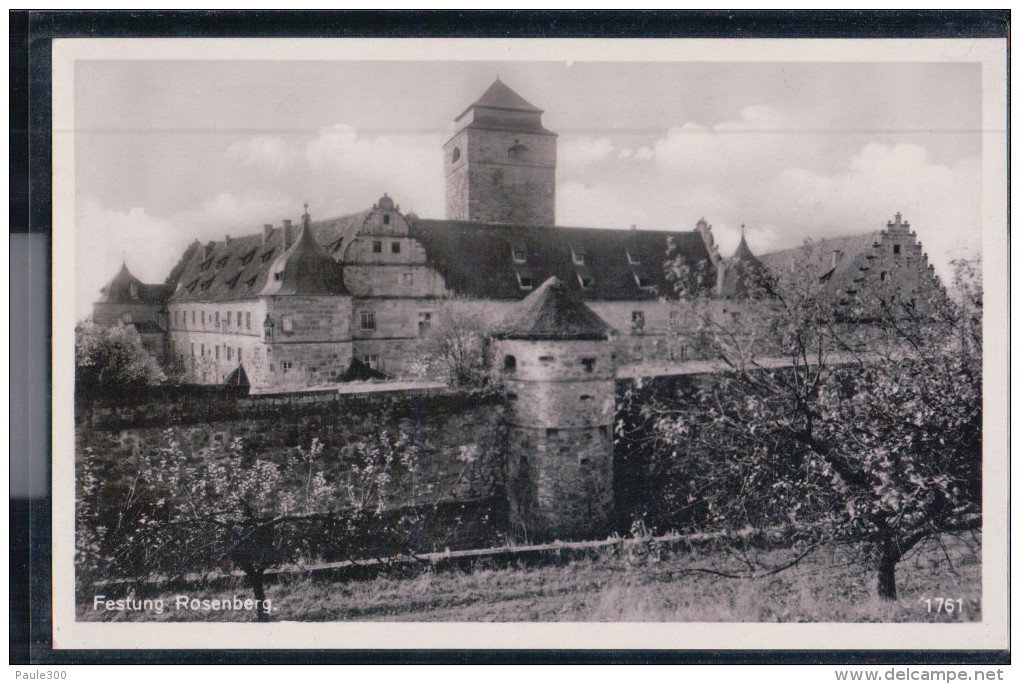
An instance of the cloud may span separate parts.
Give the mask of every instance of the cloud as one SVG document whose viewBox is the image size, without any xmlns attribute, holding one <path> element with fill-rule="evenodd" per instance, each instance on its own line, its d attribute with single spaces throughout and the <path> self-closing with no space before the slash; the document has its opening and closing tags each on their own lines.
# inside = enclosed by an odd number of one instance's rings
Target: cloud
<svg viewBox="0 0 1020 684">
<path fill-rule="evenodd" d="M 587 167 L 609 159 L 615 149 L 613 142 L 607 137 L 594 138 L 586 136 L 580 137 L 565 137 L 560 140 L 558 152 L 558 164 L 565 167 L 572 167 L 578 169 L 583 169 Z"/>
<path fill-rule="evenodd" d="M 246 140 L 233 143 L 227 150 L 228 157 L 237 161 L 244 165 L 256 167 L 277 174 L 282 172 L 295 161 L 296 156 L 294 152 L 283 139 L 275 136 L 259 136 Z"/>
</svg>

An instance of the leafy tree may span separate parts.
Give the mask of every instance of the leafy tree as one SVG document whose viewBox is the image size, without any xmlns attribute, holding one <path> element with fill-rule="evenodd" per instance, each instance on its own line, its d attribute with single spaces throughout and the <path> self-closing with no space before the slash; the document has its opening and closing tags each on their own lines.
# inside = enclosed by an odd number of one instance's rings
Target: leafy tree
<svg viewBox="0 0 1020 684">
<path fill-rule="evenodd" d="M 155 358 L 144 348 L 136 328 L 119 323 L 111 327 L 99 326 L 89 319 L 84 319 L 76 325 L 75 369 L 76 391 L 82 396 L 91 399 L 102 394 L 114 393 L 127 388 L 158 384 L 166 379 Z"/>
<path fill-rule="evenodd" d="M 743 305 L 728 301 L 726 315 L 718 301 L 700 301 L 700 324 L 686 334 L 710 349 L 729 371 L 701 378 L 682 403 L 673 398 L 630 407 L 645 440 L 656 448 L 651 469 L 672 485 L 661 488 L 658 502 L 671 522 L 734 529 L 780 525 L 809 526 L 835 539 L 864 544 L 882 598 L 896 598 L 895 565 L 922 540 L 980 528 L 981 436 L 981 287 L 977 264 L 960 263 L 952 299 L 936 285 L 910 294 L 890 283 L 872 282 L 851 297 L 808 276 L 761 280 Z"/>
<path fill-rule="evenodd" d="M 174 579 L 185 575 L 232 568 L 241 569 L 257 600 L 257 620 L 265 621 L 265 573 L 270 569 L 293 563 L 389 556 L 407 549 L 407 542 L 419 513 L 398 510 L 394 502 L 417 501 L 424 505 L 436 502 L 430 484 L 413 477 L 420 468 L 420 448 L 404 435 L 381 433 L 374 439 L 354 442 L 331 454 L 316 438 L 307 449 L 296 447 L 284 457 L 273 460 L 248 453 L 241 439 L 209 448 L 198 458 L 187 456 L 171 429 L 166 431 L 159 446 L 136 453 L 134 470 L 120 484 L 101 480 L 94 452 L 88 448 L 79 456 L 76 563 L 80 595 L 87 595 L 89 583 L 102 577 Z"/>
<path fill-rule="evenodd" d="M 487 378 L 483 350 L 483 342 L 487 327 L 485 317 L 467 302 L 455 299 L 442 302 L 430 323 L 422 327 L 420 340 L 411 365 L 423 376 L 441 378 L 455 386 L 480 386 L 486 384 Z"/>
</svg>

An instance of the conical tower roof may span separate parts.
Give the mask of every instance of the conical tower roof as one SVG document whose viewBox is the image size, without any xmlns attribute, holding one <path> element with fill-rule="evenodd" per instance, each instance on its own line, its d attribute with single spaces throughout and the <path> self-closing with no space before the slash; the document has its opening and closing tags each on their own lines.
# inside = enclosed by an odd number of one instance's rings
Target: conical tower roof
<svg viewBox="0 0 1020 684">
<path fill-rule="evenodd" d="M 329 256 L 315 240 L 310 229 L 310 219 L 306 207 L 302 228 L 296 241 L 273 265 L 270 278 L 260 294 L 267 295 L 332 295 L 347 294 L 342 277 L 341 266 Z"/>
<path fill-rule="evenodd" d="M 761 265 L 760 261 L 753 253 L 750 249 L 746 241 L 746 238 L 742 230 L 741 239 L 731 259 L 734 262 L 738 261 L 740 262 Z"/>
<path fill-rule="evenodd" d="M 166 289 L 161 285 L 153 285 L 145 284 L 130 272 L 125 261 L 118 272 L 101 290 L 101 295 L 97 302 L 126 302 L 131 301 L 158 302 Z"/>
<path fill-rule="evenodd" d="M 563 340 L 607 340 L 612 331 L 612 327 L 580 300 L 572 296 L 564 284 L 555 277 L 551 277 L 527 297 L 520 302 L 496 328 L 493 333 L 496 337 L 508 339 Z"/>
<path fill-rule="evenodd" d="M 474 107 L 481 107 L 539 113 L 543 111 L 527 101 L 498 78 L 490 86 L 473 104 L 467 107 L 458 119 Z"/>
</svg>

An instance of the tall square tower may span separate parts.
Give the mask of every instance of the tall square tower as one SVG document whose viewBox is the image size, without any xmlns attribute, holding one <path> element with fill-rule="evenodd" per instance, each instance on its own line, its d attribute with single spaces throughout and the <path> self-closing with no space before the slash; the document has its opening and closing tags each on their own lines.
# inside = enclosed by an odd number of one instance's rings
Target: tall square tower
<svg viewBox="0 0 1020 684">
<path fill-rule="evenodd" d="M 451 220 L 546 226 L 555 226 L 556 134 L 544 128 L 541 121 L 542 111 L 529 103 L 498 79 L 455 120 L 456 132 L 444 146 L 447 218 Z"/>
</svg>

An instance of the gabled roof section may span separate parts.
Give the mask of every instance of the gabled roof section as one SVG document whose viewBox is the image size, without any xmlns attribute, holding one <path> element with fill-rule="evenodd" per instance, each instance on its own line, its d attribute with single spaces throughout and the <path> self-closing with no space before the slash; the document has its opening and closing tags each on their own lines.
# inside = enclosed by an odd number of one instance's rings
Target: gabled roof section
<svg viewBox="0 0 1020 684">
<path fill-rule="evenodd" d="M 544 112 L 527 101 L 498 78 L 493 83 L 480 98 L 466 108 L 457 119 L 461 118 L 474 107 L 481 107 L 539 113 Z"/>
<path fill-rule="evenodd" d="M 514 307 L 504 320 L 494 328 L 493 336 L 504 339 L 564 340 L 606 340 L 612 332 L 612 327 L 580 300 L 571 294 L 570 290 L 556 277 L 551 277 L 527 297 Z"/>
<path fill-rule="evenodd" d="M 253 234 L 225 241 L 213 241 L 193 249 L 181 271 L 171 300 L 180 302 L 203 301 L 229 301 L 253 299 L 260 295 L 273 275 L 273 269 L 284 250 L 284 229 L 277 228 L 265 233 Z M 314 242 L 318 244 L 322 251 L 337 261 L 371 212 L 367 211 L 311 223 L 310 232 Z"/>
<path fill-rule="evenodd" d="M 159 284 L 145 284 L 132 274 L 127 267 L 125 262 L 111 281 L 101 289 L 101 295 L 97 302 L 116 303 L 127 303 L 131 302 L 153 304 L 160 304 L 164 302 L 168 293 L 166 286 Z"/>
<path fill-rule="evenodd" d="M 686 262 L 692 267 L 701 262 L 706 262 L 705 287 L 712 288 L 715 283 L 715 271 L 701 235 L 695 232 L 676 232 L 528 226 L 433 220 L 411 220 L 409 233 L 424 244 L 428 263 L 443 275 L 447 287 L 456 294 L 472 298 L 512 300 L 522 299 L 550 277 L 555 277 L 576 296 L 584 300 L 649 300 L 674 296 L 673 288 L 666 278 L 664 269 L 671 240 Z M 583 250 L 585 274 L 595 282 L 585 289 L 577 277 L 578 265 L 574 263 L 573 253 Z M 631 259 L 639 261 L 645 286 L 638 285 Z M 529 279 L 532 287 L 522 288 L 521 278 Z"/>
<path fill-rule="evenodd" d="M 293 295 L 306 296 L 346 294 L 341 273 L 341 266 L 328 255 L 315 239 L 312 234 L 310 218 L 306 210 L 301 230 L 295 243 L 272 264 L 271 275 L 261 293 L 263 295 Z"/>
<path fill-rule="evenodd" d="M 882 239 L 879 231 L 807 241 L 802 246 L 761 255 L 760 260 L 773 274 L 781 280 L 795 274 L 812 276 L 828 286 L 842 290 L 853 290 L 864 269 L 870 269 L 870 257 L 875 251 L 874 245 Z"/>
</svg>

